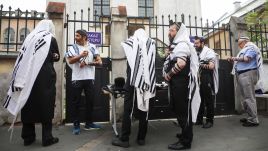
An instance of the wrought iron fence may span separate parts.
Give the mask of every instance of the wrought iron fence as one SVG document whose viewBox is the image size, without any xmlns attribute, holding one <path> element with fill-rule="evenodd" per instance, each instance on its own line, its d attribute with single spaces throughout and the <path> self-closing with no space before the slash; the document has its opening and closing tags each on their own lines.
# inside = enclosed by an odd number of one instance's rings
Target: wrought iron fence
<svg viewBox="0 0 268 151">
<path fill-rule="evenodd" d="M 86 14 L 83 10 L 77 13 L 76 11 L 71 14 L 67 14 L 66 17 L 64 26 L 66 29 L 66 51 L 75 43 L 75 31 L 81 29 L 86 30 L 89 32 L 97 32 L 101 33 L 101 43 L 98 45 L 96 45 L 100 51 L 103 63 L 103 66 L 96 66 L 94 88 L 94 98 L 96 99 L 90 101 L 94 101 L 94 109 L 93 114 L 94 112 L 93 121 L 109 121 L 109 97 L 102 92 L 102 87 L 109 84 L 110 76 L 111 64 L 109 56 L 110 56 L 110 16 L 97 15 L 97 11 L 92 11 L 89 7 Z M 71 78 L 71 69 L 66 65 L 66 121 L 71 123 L 72 116 L 70 107 L 72 104 L 70 103 L 73 96 L 71 92 L 72 91 Z M 82 104 L 79 112 L 85 113 L 85 109 Z M 86 103 L 84 95 L 82 96 L 82 103 Z M 83 121 L 87 118 L 83 117 L 79 117 Z"/>
<path fill-rule="evenodd" d="M 86 30 L 90 32 L 97 32 L 101 33 L 101 44 L 96 46 L 101 50 L 102 53 L 107 53 L 107 56 L 110 56 L 110 16 L 98 15 L 96 9 L 95 11 L 91 11 L 89 7 L 86 14 L 85 14 L 83 9 L 81 9 L 80 14 L 79 16 L 75 10 L 72 15 L 68 14 L 66 16 L 66 21 L 64 25 L 66 29 L 66 49 L 75 43 L 75 38 L 74 40 L 76 30 L 81 29 Z"/>
<path fill-rule="evenodd" d="M 164 50 L 169 46 L 168 32 L 170 25 L 170 21 L 180 22 L 184 23 L 187 28 L 191 40 L 192 42 L 195 36 L 202 36 L 205 40 L 205 44 L 209 47 L 215 50 L 215 51 L 219 56 L 220 59 L 224 59 L 232 55 L 231 46 L 230 28 L 229 25 L 224 25 L 216 24 L 215 26 L 214 22 L 211 22 L 213 26 L 209 26 L 209 21 L 207 20 L 204 21 L 202 18 L 198 19 L 197 17 L 192 17 L 191 15 L 187 16 L 183 14 L 179 16 L 178 15 L 170 16 L 171 15 L 158 17 L 158 16 L 151 18 L 128 17 L 128 25 L 129 35 L 132 35 L 134 31 L 138 28 L 144 28 L 152 39 L 156 40 L 156 47 L 157 51 L 156 60 L 156 66 L 157 78 L 156 76 L 157 81 L 161 81 L 162 79 L 161 73 L 163 64 Z"/>
<path fill-rule="evenodd" d="M 30 11 L 26 10 L 25 12 L 21 11 L 19 8 L 14 10 L 10 7 L 9 6 L 7 11 L 3 10 L 4 6 L 0 4 L 0 52 L 8 54 L 9 53 L 18 51 L 23 42 L 26 37 L 30 32 L 30 31 L 34 29 L 36 24 L 41 20 L 44 19 L 45 14 L 44 12 Z"/>
<path fill-rule="evenodd" d="M 230 25 L 222 25 L 211 22 L 213 26 L 210 26 L 208 20 L 203 20 L 202 18 L 198 19 L 199 18 L 195 17 L 190 16 L 192 15 L 186 16 L 182 13 L 179 17 L 178 15 L 170 16 L 171 15 L 158 17 L 158 16 L 152 18 L 148 17 L 146 18 L 132 17 L 128 17 L 128 30 L 134 30 L 140 27 L 144 28 L 149 34 L 149 36 L 156 40 L 158 54 L 163 55 L 164 53 L 164 49 L 169 45 L 168 36 L 168 30 L 170 26 L 170 21 L 181 22 L 185 24 L 187 28 L 191 40 L 195 36 L 201 36 L 206 39 L 205 43 L 207 46 L 215 50 L 216 54 L 217 52 L 219 56 L 222 59 L 232 55 L 231 46 Z"/>
<path fill-rule="evenodd" d="M 248 34 L 252 42 L 253 42 L 260 48 L 263 58 L 268 59 L 268 29 L 267 30 L 268 26 L 265 24 L 257 24 L 259 25 L 249 26 L 248 30 Z"/>
</svg>

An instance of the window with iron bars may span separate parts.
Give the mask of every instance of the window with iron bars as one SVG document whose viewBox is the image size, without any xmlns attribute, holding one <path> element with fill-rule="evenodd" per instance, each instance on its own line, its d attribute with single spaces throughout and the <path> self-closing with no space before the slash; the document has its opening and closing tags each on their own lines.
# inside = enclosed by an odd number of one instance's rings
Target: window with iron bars
<svg viewBox="0 0 268 151">
<path fill-rule="evenodd" d="M 109 16 L 110 14 L 110 0 L 94 0 L 93 5 L 94 11 L 93 9 L 94 19 L 95 21 L 99 21 L 100 16 Z"/>
<path fill-rule="evenodd" d="M 26 28 L 21 28 L 23 29 L 20 29 L 19 35 L 20 35 L 19 39 L 21 44 L 22 43 L 23 43 L 26 37 L 30 32 L 30 30 Z M 19 45 L 18 48 L 21 48 L 22 45 Z"/>
<path fill-rule="evenodd" d="M 15 30 L 12 28 L 6 28 L 3 35 L 4 37 L 4 41 L 5 45 L 4 43 L 4 48 L 7 48 L 9 44 L 9 48 L 14 48 L 14 45 L 9 43 L 14 43 L 15 41 Z"/>
<path fill-rule="evenodd" d="M 154 17 L 154 1 L 152 0 L 138 0 L 138 16 L 141 17 Z"/>
</svg>

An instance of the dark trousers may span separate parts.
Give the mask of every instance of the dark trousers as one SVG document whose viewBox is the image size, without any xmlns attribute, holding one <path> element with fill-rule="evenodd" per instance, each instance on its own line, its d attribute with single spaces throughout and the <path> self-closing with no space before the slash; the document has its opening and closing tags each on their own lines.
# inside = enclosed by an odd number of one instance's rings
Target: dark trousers
<svg viewBox="0 0 268 151">
<path fill-rule="evenodd" d="M 201 79 L 200 90 L 201 102 L 198 114 L 197 121 L 202 123 L 205 110 L 206 108 L 206 121 L 209 122 L 213 123 L 214 117 L 214 107 L 215 95 L 213 93 L 213 82 L 212 77 L 208 74 L 202 74 L 200 81 Z"/>
<path fill-rule="evenodd" d="M 129 137 L 131 133 L 131 114 L 133 106 L 133 104 L 135 104 L 137 103 L 135 98 L 135 102 L 133 103 L 134 87 L 128 85 L 125 88 L 127 91 L 125 95 L 124 102 L 124 109 L 122 125 L 121 134 L 121 138 L 119 138 L 123 141 L 129 141 Z M 148 120 L 146 120 L 147 114 L 147 112 L 144 112 L 138 109 L 137 109 L 139 121 L 139 127 L 137 139 L 140 140 L 144 140 L 146 136 L 147 130 Z M 134 105 L 135 110 L 136 109 L 136 105 Z"/>
<path fill-rule="evenodd" d="M 81 94 L 84 89 L 85 97 L 86 117 L 86 123 L 88 124 L 93 122 L 92 119 L 93 106 L 94 98 L 94 81 L 92 80 L 78 80 L 76 81 L 72 81 L 72 88 L 73 98 L 71 104 L 71 110 L 72 120 L 74 123 L 75 124 L 79 124 L 81 119 L 79 117 L 79 110 L 81 102 Z"/>
<path fill-rule="evenodd" d="M 180 127 L 181 127 L 181 135 L 182 133 L 180 140 L 181 143 L 186 146 L 190 146 L 193 138 L 193 127 L 192 123 L 191 106 L 191 102 L 188 98 L 189 91 L 188 86 L 189 79 L 188 76 L 173 76 L 170 82 L 172 105 L 173 105 L 173 109 L 177 117 L 178 122 Z"/>
<path fill-rule="evenodd" d="M 36 138 L 35 129 L 35 123 L 23 123 L 22 127 L 22 131 L 21 136 L 24 140 L 31 140 Z M 42 140 L 43 142 L 53 138 L 52 133 L 52 122 L 45 122 L 47 123 L 42 123 Z"/>
</svg>

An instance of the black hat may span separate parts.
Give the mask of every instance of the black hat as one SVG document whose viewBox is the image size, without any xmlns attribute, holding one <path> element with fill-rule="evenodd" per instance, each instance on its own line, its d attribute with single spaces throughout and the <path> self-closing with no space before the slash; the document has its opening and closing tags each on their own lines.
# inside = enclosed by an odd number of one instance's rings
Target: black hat
<svg viewBox="0 0 268 151">
<path fill-rule="evenodd" d="M 124 84 L 125 86 L 125 81 L 124 77 L 118 77 L 114 79 L 114 90 L 123 90 Z"/>
</svg>

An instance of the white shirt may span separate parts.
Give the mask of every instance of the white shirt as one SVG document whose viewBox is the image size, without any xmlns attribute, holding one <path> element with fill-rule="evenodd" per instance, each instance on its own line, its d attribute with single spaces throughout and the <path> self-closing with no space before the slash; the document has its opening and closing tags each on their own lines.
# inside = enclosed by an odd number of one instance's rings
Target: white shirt
<svg viewBox="0 0 268 151">
<path fill-rule="evenodd" d="M 79 61 L 71 65 L 72 67 L 72 81 L 79 80 L 94 80 L 95 78 L 95 66 L 93 66 L 87 65 L 81 68 L 80 66 L 80 62 Z M 99 52 L 96 48 L 96 46 L 92 44 L 90 44 L 83 46 L 77 45 L 79 52 L 75 51 L 74 47 L 72 46 L 71 46 L 66 55 L 69 56 L 77 56 L 83 51 L 88 51 L 88 55 L 85 61 L 88 62 L 93 62 L 94 60 L 94 56 L 98 55 L 99 53 Z"/>
</svg>

